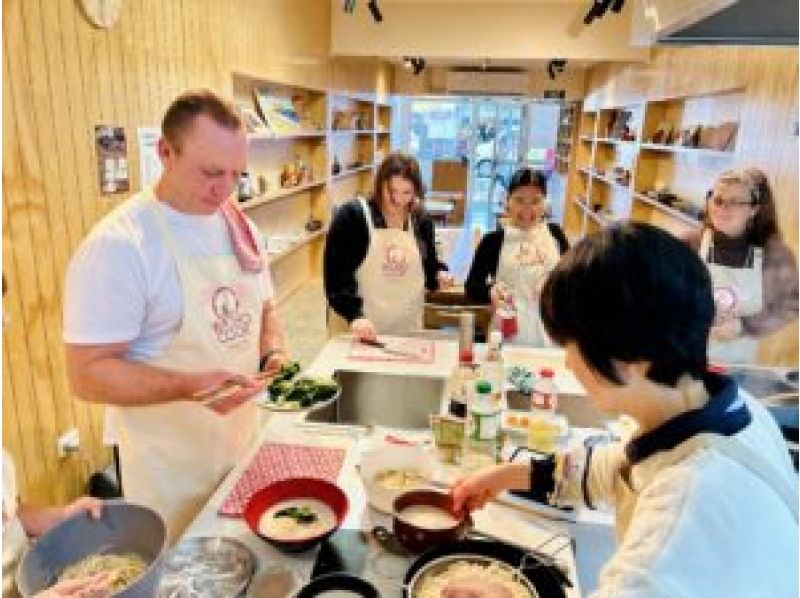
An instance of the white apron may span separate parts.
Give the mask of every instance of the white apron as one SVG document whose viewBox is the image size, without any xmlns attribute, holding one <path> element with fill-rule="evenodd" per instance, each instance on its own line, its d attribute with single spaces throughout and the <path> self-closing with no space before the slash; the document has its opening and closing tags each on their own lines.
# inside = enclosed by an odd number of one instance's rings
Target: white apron
<svg viewBox="0 0 800 598">
<path fill-rule="evenodd" d="M 196 401 L 179 401 L 161 405 L 137 407 L 113 407 L 118 436 L 123 492 L 126 499 L 154 508 L 166 519 L 171 543 L 177 538 L 191 521 L 222 479 L 243 455 L 254 439 L 258 423 L 257 406 L 249 401 L 225 416 L 218 415 Z M 176 242 L 159 202 L 153 198 L 152 204 L 159 229 L 175 258 L 183 292 L 184 317 L 179 329 L 162 354 L 148 363 L 155 366 L 193 372 L 224 370 L 245 374 L 258 372 L 262 302 L 259 292 L 259 274 L 242 273 L 234 254 L 202 258 L 186 256 Z"/>
<path fill-rule="evenodd" d="M 706 264 L 711 277 L 716 311 L 715 318 L 715 326 L 731 319 L 755 315 L 763 309 L 763 274 L 762 270 L 763 258 L 763 249 L 751 246 L 751 258 L 747 260 L 751 265 L 740 268 L 736 268 L 720 265 L 713 262 L 714 250 L 711 231 L 707 229 L 703 233 L 700 250 L 700 255 Z M 709 340 L 708 356 L 710 361 L 718 363 L 752 363 L 755 359 L 759 340 L 747 335 L 728 341 Z"/>
<path fill-rule="evenodd" d="M 363 302 L 363 316 L 371 321 L 379 334 L 401 336 L 423 328 L 425 281 L 422 261 L 410 217 L 407 224 L 408 230 L 374 228 L 369 206 L 365 200 L 359 199 L 367 223 L 369 238 L 367 255 L 355 274 L 358 290 Z M 332 334 L 348 332 L 349 327 L 346 321 L 331 310 L 330 329 Z"/>
<path fill-rule="evenodd" d="M 10 456 L 3 450 L 2 496 L 2 598 L 15 598 L 19 596 L 15 581 L 15 575 L 20 560 L 28 546 L 28 540 L 17 513 L 18 507 L 18 497 L 14 467 Z"/>
<path fill-rule="evenodd" d="M 518 334 L 509 341 L 513 344 L 540 347 L 554 346 L 545 331 L 540 315 L 539 306 L 539 297 L 546 278 L 560 260 L 559 248 L 546 223 L 541 222 L 526 232 L 511 226 L 506 228 L 499 258 L 496 281 L 505 285 L 512 298 L 517 311 Z M 494 327 L 500 329 L 499 323 L 495 320 Z"/>
</svg>

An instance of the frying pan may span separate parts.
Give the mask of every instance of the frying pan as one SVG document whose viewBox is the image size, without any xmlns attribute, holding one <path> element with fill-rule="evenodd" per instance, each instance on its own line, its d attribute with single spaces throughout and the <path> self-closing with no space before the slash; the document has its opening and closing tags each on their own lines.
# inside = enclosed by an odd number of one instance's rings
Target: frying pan
<svg viewBox="0 0 800 598">
<path fill-rule="evenodd" d="M 465 561 L 486 565 L 495 564 L 502 568 L 516 573 L 521 581 L 531 592 L 531 597 L 540 598 L 566 598 L 564 587 L 571 584 L 560 570 L 544 555 L 526 551 L 510 545 L 495 541 L 469 539 L 444 545 L 427 551 L 416 559 L 407 572 L 404 579 L 403 590 L 405 598 L 415 598 L 416 592 L 423 580 L 438 573 L 444 568 L 456 562 Z"/>
</svg>

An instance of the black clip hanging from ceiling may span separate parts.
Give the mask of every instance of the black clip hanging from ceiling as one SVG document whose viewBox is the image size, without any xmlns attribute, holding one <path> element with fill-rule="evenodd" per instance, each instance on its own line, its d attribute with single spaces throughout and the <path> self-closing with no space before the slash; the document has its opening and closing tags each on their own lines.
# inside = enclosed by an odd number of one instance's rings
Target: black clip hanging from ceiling
<svg viewBox="0 0 800 598">
<path fill-rule="evenodd" d="M 377 0 L 369 0 L 367 3 L 367 7 L 371 14 L 375 22 L 379 23 L 383 21 L 383 16 L 379 7 Z M 344 0 L 344 12 L 348 14 L 353 14 L 356 6 L 356 0 Z"/>
</svg>

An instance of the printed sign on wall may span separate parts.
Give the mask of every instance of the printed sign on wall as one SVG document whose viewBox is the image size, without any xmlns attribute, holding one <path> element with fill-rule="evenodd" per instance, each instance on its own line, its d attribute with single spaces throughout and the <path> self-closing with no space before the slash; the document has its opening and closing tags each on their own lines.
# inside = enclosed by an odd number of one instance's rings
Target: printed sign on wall
<svg viewBox="0 0 800 598">
<path fill-rule="evenodd" d="M 127 145 L 124 128 L 120 127 L 97 125 L 95 129 L 98 161 L 98 169 L 100 188 L 102 193 L 108 194 L 128 192 L 130 188 L 127 154 Z"/>
</svg>

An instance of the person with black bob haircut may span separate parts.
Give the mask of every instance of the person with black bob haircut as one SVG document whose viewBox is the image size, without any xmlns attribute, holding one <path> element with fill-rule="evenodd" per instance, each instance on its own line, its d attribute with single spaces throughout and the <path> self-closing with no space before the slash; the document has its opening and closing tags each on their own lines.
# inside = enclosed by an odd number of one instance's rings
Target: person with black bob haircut
<svg viewBox="0 0 800 598">
<path fill-rule="evenodd" d="M 466 295 L 477 303 L 491 303 L 495 316 L 494 326 L 504 332 L 505 340 L 519 345 L 546 346 L 550 344 L 539 317 L 539 298 L 545 279 L 568 247 L 568 242 L 562 230 L 557 224 L 547 221 L 547 182 L 545 174 L 525 167 L 515 172 L 509 184 L 507 210 L 510 221 L 508 225 L 485 235 L 477 248 L 465 285 Z M 516 330 L 510 329 L 501 323 L 501 312 L 510 310 L 512 306 L 516 312 Z"/>
<path fill-rule="evenodd" d="M 769 412 L 728 377 L 707 371 L 706 344 L 715 313 L 710 277 L 701 259 L 684 242 L 653 226 L 639 223 L 615 225 L 584 239 L 565 255 L 545 284 L 542 295 L 542 317 L 549 335 L 566 349 L 566 363 L 586 389 L 589 401 L 609 415 L 627 414 L 638 426 L 626 440 L 560 450 L 550 459 L 524 459 L 486 469 L 458 482 L 451 492 L 457 509 L 479 509 L 500 490 L 543 491 L 553 504 L 581 503 L 590 509 L 602 502 L 615 508 L 617 549 L 601 571 L 593 598 L 697 597 L 718 596 L 736 598 L 797 596 L 798 588 L 797 480 L 782 435 Z M 506 595 L 503 589 L 480 579 L 462 579 L 452 583 L 443 594 L 448 598 L 494 598 Z"/>
</svg>

